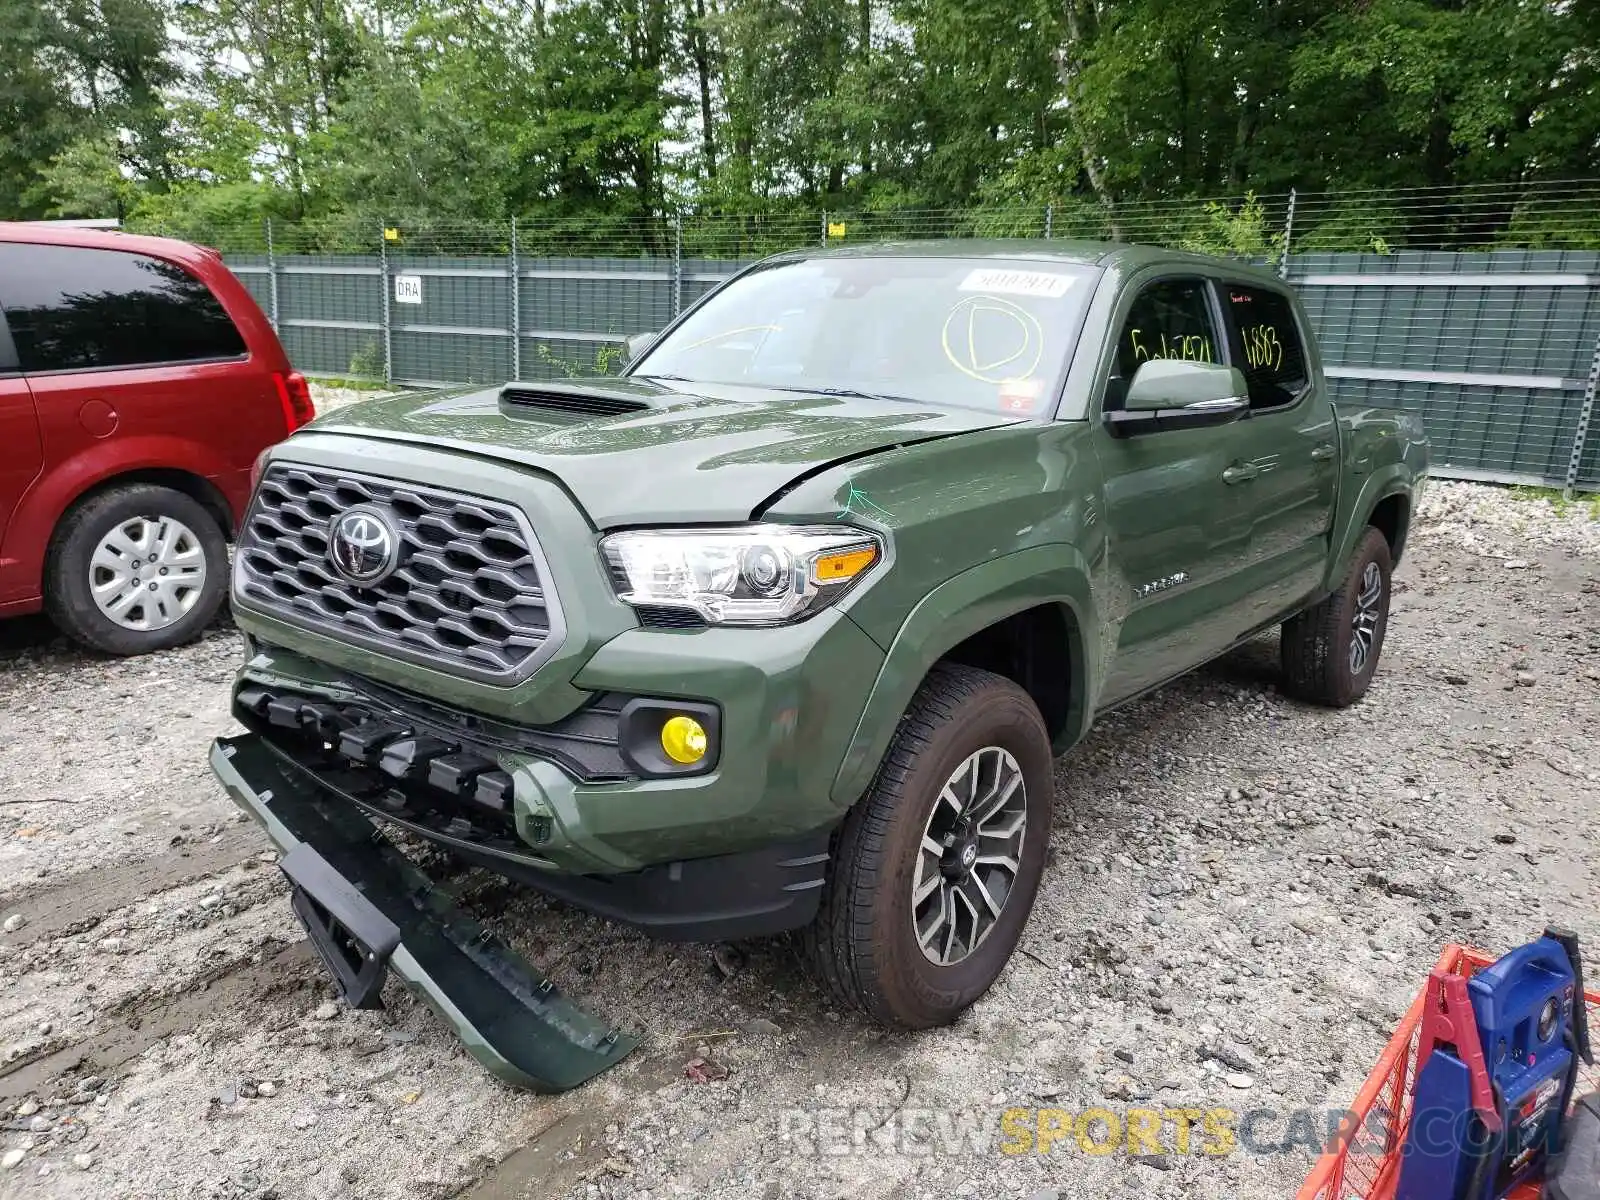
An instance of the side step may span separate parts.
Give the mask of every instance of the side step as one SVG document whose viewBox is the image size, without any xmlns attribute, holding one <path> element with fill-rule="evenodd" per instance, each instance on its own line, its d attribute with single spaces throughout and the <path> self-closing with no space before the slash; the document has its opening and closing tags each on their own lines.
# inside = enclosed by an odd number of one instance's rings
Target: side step
<svg viewBox="0 0 1600 1200">
<path fill-rule="evenodd" d="M 495 1076 L 514 1086 L 550 1093 L 574 1088 L 621 1061 L 638 1042 L 572 1003 L 523 958 L 466 914 L 357 809 L 334 801 L 289 772 L 255 733 L 216 739 L 210 755 L 211 767 L 235 803 L 262 825 L 282 855 L 280 866 L 291 884 L 293 908 L 346 1001 L 356 1007 L 381 1007 L 380 989 L 389 968 L 457 1032 L 471 1053 Z"/>
</svg>

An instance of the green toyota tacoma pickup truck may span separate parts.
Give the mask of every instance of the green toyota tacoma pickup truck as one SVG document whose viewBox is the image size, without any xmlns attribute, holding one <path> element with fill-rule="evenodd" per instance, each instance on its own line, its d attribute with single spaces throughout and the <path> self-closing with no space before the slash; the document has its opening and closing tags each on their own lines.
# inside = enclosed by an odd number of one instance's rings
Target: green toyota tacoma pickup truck
<svg viewBox="0 0 1600 1200">
<path fill-rule="evenodd" d="M 1428 446 L 1418 420 L 1399 412 L 1334 406 L 1300 301 L 1275 275 L 1213 258 L 1110 244 L 1009 241 L 907 244 L 781 254 L 738 273 L 656 335 L 635 337 L 620 377 L 403 394 L 331 412 L 265 454 L 236 553 L 232 606 L 248 643 L 232 706 L 246 733 L 217 740 L 211 763 L 228 790 L 281 848 L 295 908 L 350 1003 L 372 1005 L 390 968 L 434 1006 L 494 1072 L 529 1087 L 571 1087 L 626 1052 L 631 1040 L 578 1007 L 429 882 L 413 850 L 429 843 L 551 896 L 666 938 L 716 940 L 794 932 L 831 995 L 889 1025 L 910 1029 L 950 1022 L 990 986 L 1019 942 L 1045 866 L 1056 798 L 1051 765 L 1106 712 L 1277 626 L 1286 694 L 1346 706 L 1368 690 L 1383 644 L 1394 568 L 1425 480 Z"/>
</svg>

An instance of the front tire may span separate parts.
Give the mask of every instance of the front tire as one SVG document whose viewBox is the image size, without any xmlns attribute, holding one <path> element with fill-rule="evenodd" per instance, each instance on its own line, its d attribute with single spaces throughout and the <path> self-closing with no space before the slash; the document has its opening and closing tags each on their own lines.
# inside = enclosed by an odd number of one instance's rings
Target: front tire
<svg viewBox="0 0 1600 1200">
<path fill-rule="evenodd" d="M 1053 755 L 1041 714 L 1026 692 L 1011 681 L 987 671 L 954 665 L 934 668 L 903 719 L 873 785 L 847 816 L 835 840 L 834 858 L 817 917 L 801 936 L 816 973 L 841 1006 L 860 1009 L 887 1026 L 915 1030 L 949 1023 L 988 990 L 1008 960 L 1032 909 L 1048 848 L 1053 800 Z"/>
<path fill-rule="evenodd" d="M 68 512 L 55 533 L 46 565 L 45 596 L 47 611 L 60 630 L 87 646 L 113 655 L 132 656 L 172 647 L 194 639 L 214 619 L 226 595 L 228 568 L 225 534 L 211 514 L 193 498 L 174 489 L 150 484 L 132 484 L 109 488 L 86 499 Z"/>
<path fill-rule="evenodd" d="M 1281 659 L 1285 692 L 1298 699 L 1333 707 L 1347 707 L 1364 696 L 1374 676 L 1383 645 L 1390 602 L 1392 561 L 1388 542 L 1380 530 L 1369 526 L 1354 550 L 1339 588 L 1325 600 L 1285 622 L 1281 632 Z"/>
</svg>

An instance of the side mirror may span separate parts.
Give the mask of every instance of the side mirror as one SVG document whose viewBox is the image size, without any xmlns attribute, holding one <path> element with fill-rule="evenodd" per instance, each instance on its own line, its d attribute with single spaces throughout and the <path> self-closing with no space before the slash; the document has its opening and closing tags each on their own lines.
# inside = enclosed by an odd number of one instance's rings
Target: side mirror
<svg viewBox="0 0 1600 1200">
<path fill-rule="evenodd" d="M 644 332 L 630 335 L 624 339 L 624 364 L 630 364 L 636 361 L 650 346 L 658 336 L 658 332 Z"/>
<path fill-rule="evenodd" d="M 1242 372 L 1233 367 L 1186 360 L 1154 359 L 1141 364 L 1127 387 L 1122 410 L 1107 412 L 1104 418 L 1117 437 L 1164 430 L 1202 427 L 1228 423 L 1242 417 L 1249 409 L 1248 386 Z"/>
</svg>

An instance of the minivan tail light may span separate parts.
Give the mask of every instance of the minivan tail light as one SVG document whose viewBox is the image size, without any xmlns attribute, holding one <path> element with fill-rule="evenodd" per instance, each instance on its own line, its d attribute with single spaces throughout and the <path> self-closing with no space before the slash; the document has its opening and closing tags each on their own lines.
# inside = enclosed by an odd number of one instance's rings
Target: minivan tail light
<svg viewBox="0 0 1600 1200">
<path fill-rule="evenodd" d="M 286 436 L 315 418 L 315 407 L 306 379 L 298 372 L 274 372 L 273 379 L 282 407 L 286 425 Z"/>
</svg>

